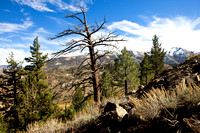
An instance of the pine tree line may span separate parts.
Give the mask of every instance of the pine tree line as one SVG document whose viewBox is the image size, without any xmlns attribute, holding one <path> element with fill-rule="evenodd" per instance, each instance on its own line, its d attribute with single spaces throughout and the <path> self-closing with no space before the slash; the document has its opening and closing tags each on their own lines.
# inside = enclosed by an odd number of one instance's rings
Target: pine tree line
<svg viewBox="0 0 200 133">
<path fill-rule="evenodd" d="M 43 55 L 40 51 L 40 46 L 38 42 L 38 37 L 36 37 L 34 41 L 33 46 L 30 46 L 31 57 L 25 58 L 25 59 L 29 64 L 23 68 L 21 62 L 15 61 L 13 52 L 11 53 L 7 60 L 8 66 L 3 72 L 7 81 L 0 85 L 2 89 L 1 92 L 1 96 L 2 98 L 6 122 L 9 123 L 8 128 L 10 132 L 14 132 L 26 130 L 26 126 L 31 123 L 35 121 L 45 121 L 55 113 L 56 105 L 54 101 L 52 93 L 48 89 L 48 84 L 44 80 L 45 74 L 42 68 L 48 60 L 48 55 Z"/>
<path fill-rule="evenodd" d="M 114 65 L 110 65 L 111 67 L 102 74 L 101 87 L 101 97 L 106 97 L 110 96 L 111 89 L 113 95 L 116 90 L 116 88 L 121 88 L 124 92 L 125 96 L 126 95 L 133 90 L 134 90 L 138 89 L 139 85 L 141 85 L 145 86 L 152 80 L 156 77 L 163 71 L 164 63 L 164 58 L 166 53 L 163 48 L 162 50 L 161 44 L 158 42 L 158 38 L 155 34 L 152 40 L 153 41 L 153 45 L 149 54 L 148 53 L 144 53 L 144 57 L 142 61 L 137 66 L 136 64 L 132 58 L 133 56 L 127 51 L 126 46 L 121 52 L 121 54 L 119 54 L 114 62 Z"/>
</svg>

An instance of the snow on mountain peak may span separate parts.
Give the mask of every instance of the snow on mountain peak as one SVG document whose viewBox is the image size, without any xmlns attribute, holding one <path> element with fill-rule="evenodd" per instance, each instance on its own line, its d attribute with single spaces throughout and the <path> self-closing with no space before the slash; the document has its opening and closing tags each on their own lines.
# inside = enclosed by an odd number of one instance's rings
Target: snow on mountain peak
<svg viewBox="0 0 200 133">
<path fill-rule="evenodd" d="M 168 55 L 173 56 L 189 56 L 190 54 L 194 54 L 194 52 L 193 51 L 189 51 L 179 47 L 172 47 L 168 53 Z"/>
</svg>

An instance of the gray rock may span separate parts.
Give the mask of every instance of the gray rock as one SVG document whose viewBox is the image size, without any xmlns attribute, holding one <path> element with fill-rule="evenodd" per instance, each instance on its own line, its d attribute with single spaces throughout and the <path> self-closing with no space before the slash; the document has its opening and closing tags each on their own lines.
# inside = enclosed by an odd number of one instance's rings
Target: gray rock
<svg viewBox="0 0 200 133">
<path fill-rule="evenodd" d="M 122 107 L 117 104 L 109 102 L 108 102 L 105 107 L 104 109 L 104 113 L 107 112 L 112 111 L 116 111 L 117 115 L 121 118 L 122 118 L 127 114 L 129 113 Z"/>
</svg>

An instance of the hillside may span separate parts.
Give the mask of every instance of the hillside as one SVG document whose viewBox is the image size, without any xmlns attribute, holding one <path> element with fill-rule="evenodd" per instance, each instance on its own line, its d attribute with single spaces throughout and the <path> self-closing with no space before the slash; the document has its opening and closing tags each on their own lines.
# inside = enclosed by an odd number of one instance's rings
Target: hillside
<svg viewBox="0 0 200 133">
<path fill-rule="evenodd" d="M 82 56 L 63 57 L 56 58 L 50 61 L 46 64 L 46 67 L 49 69 L 63 69 L 76 66 L 79 66 L 81 62 L 88 58 L 86 55 L 82 55 Z M 164 59 L 164 63 L 169 65 L 174 66 L 180 63 L 181 63 L 186 60 L 189 55 L 194 54 L 194 52 L 190 51 L 180 48 L 173 48 L 169 51 L 168 51 Z M 129 53 L 133 55 L 133 59 L 136 63 L 140 63 L 144 57 L 144 52 L 134 51 L 129 51 Z M 102 58 L 101 62 L 102 61 L 112 61 L 116 58 L 118 53 L 114 53 L 114 54 L 107 55 L 106 57 Z M 170 67 L 166 65 L 166 67 L 167 67 L 169 68 Z"/>
<path fill-rule="evenodd" d="M 97 133 L 106 133 L 104 132 L 113 133 L 119 132 L 128 133 L 147 133 L 152 132 L 175 133 L 179 132 L 188 133 L 200 133 L 200 88 L 199 86 L 200 82 L 199 78 L 200 72 L 199 70 L 200 66 L 200 55 L 196 56 L 192 57 L 185 61 L 172 68 L 173 69 L 166 70 L 151 82 L 143 89 L 139 89 L 136 93 L 133 93 L 127 96 L 118 96 L 113 98 L 102 100 L 101 106 L 97 105 L 92 102 L 88 103 L 85 109 L 77 113 L 72 121 L 67 121 L 67 123 L 59 123 L 58 120 L 54 120 L 48 121 L 40 125 L 40 124 L 31 125 L 29 131 L 48 132 L 63 132 L 73 133 L 71 132 L 82 133 L 94 132 Z M 51 82 L 53 81 L 69 82 L 66 80 L 70 80 L 70 71 L 64 70 L 49 70 L 53 72 L 48 74 L 47 80 L 53 84 L 58 84 L 56 83 Z M 60 89 L 61 91 L 65 89 L 65 85 L 61 85 L 58 90 Z M 52 127 L 55 123 L 55 128 L 49 128 L 50 123 Z M 65 95 L 62 99 L 68 100 L 66 95 Z M 190 85 L 187 81 L 191 82 L 196 84 Z M 154 87 L 155 89 L 151 88 Z M 161 88 L 163 89 L 156 89 Z"/>
<path fill-rule="evenodd" d="M 183 62 L 176 66 L 171 69 L 166 70 L 157 77 L 145 87 L 142 91 L 141 93 L 141 90 L 138 90 L 138 92 L 140 95 L 143 94 L 144 90 L 146 92 L 150 90 L 152 87 L 155 88 L 159 88 L 163 87 L 167 90 L 173 91 L 172 90 L 178 85 L 183 82 L 190 83 L 194 83 L 198 85 L 200 82 L 200 55 L 193 57 L 190 59 Z"/>
<path fill-rule="evenodd" d="M 135 95 L 123 97 L 120 102 L 109 102 L 103 107 L 102 112 L 97 118 L 81 125 L 77 128 L 70 128 L 69 132 L 85 133 L 88 132 L 97 132 L 102 133 L 106 132 L 113 133 L 111 132 L 139 133 L 160 132 L 167 133 L 171 132 L 175 133 L 179 132 L 188 133 L 200 133 L 200 90 L 199 86 L 200 80 L 199 81 L 200 70 L 199 72 L 200 64 L 200 55 L 191 58 L 182 63 L 170 70 L 164 72 L 159 76 L 160 81 L 155 80 L 154 83 L 155 87 L 160 87 L 156 90 L 152 88 L 151 83 L 145 87 L 144 91 L 146 91 L 140 99 L 136 98 Z M 159 86 L 159 84 L 162 78 L 163 86 Z M 189 85 L 189 81 L 196 84 Z M 170 87 L 171 83 L 176 83 L 171 85 Z M 174 85 L 180 85 L 177 87 Z M 160 89 L 164 86 L 166 90 L 164 88 Z"/>
</svg>

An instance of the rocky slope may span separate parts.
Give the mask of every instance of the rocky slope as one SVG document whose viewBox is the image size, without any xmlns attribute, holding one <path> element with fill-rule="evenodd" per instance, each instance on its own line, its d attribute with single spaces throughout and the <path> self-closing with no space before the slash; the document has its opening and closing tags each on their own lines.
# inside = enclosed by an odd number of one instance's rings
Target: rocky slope
<svg viewBox="0 0 200 133">
<path fill-rule="evenodd" d="M 140 90 L 138 90 L 138 93 L 141 93 L 145 91 L 146 92 L 152 88 L 159 88 L 163 87 L 167 90 L 171 90 L 175 88 L 176 88 L 176 86 L 183 82 L 190 83 L 194 83 L 198 85 L 200 82 L 200 55 L 193 57 L 190 59 L 183 62 L 176 66 L 171 69 L 166 70 L 162 73 L 161 73 L 159 77 L 157 77 L 145 87 L 142 91 Z"/>
<path fill-rule="evenodd" d="M 118 132 L 129 133 L 147 133 L 152 132 L 161 133 L 183 133 L 200 133 L 200 86 L 199 88 L 200 80 L 199 78 L 200 74 L 200 55 L 192 58 L 180 64 L 172 69 L 164 71 L 161 75 L 148 85 L 142 90 L 137 91 L 136 94 L 140 94 L 145 91 L 146 93 L 141 94 L 144 96 L 138 98 L 134 97 L 137 95 L 131 95 L 124 97 L 120 104 L 112 103 L 108 102 L 104 108 L 100 116 L 96 119 L 86 124 L 82 125 L 77 128 L 71 129 L 66 132 L 88 133 L 86 132 L 105 133 L 114 133 Z M 165 90 L 160 90 L 152 89 L 152 87 L 159 88 L 163 86 L 167 89 Z M 187 87 L 184 85 L 190 85 L 186 81 L 196 83 L 196 85 L 192 85 Z M 183 81 L 181 89 L 174 87 Z"/>
</svg>

